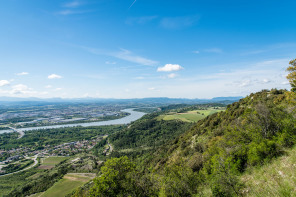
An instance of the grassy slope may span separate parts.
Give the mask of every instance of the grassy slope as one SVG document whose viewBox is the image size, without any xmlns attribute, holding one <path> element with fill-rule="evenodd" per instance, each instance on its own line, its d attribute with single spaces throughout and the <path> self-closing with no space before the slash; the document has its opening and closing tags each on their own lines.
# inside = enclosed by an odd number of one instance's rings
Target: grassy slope
<svg viewBox="0 0 296 197">
<path fill-rule="evenodd" d="M 59 197 L 63 197 L 70 193 L 78 187 L 82 185 L 93 178 L 94 178 L 95 174 L 87 174 L 90 176 L 85 176 L 86 174 L 72 173 L 70 173 L 66 175 L 65 174 L 64 178 L 59 181 L 50 188 L 45 192 L 38 196 L 43 197 L 53 197 L 51 196 Z"/>
<path fill-rule="evenodd" d="M 159 119 L 168 120 L 177 120 L 175 119 L 181 120 L 187 122 L 196 122 L 203 119 L 208 116 L 215 113 L 222 111 L 224 110 L 219 110 L 211 108 L 207 110 L 199 110 L 189 111 L 185 113 L 178 113 L 163 115 L 160 116 Z"/>
<path fill-rule="evenodd" d="M 12 191 L 14 187 L 20 187 L 25 184 L 28 180 L 28 176 L 29 177 L 41 171 L 35 168 L 32 168 L 32 169 L 15 174 L 11 175 L 5 176 L 0 177 L 0 196 L 2 196 L 6 195 Z"/>
<path fill-rule="evenodd" d="M 283 196 L 281 197 L 290 196 L 296 196 L 296 147 L 286 151 L 285 155 L 273 160 L 270 164 L 267 164 L 261 167 L 248 172 L 242 176 L 242 180 L 247 187 L 242 192 L 247 196 Z"/>
<path fill-rule="evenodd" d="M 42 161 L 42 165 L 47 165 L 54 166 L 59 163 L 65 160 L 66 159 L 68 158 L 64 157 L 47 157 L 49 158 L 44 158 Z"/>
</svg>

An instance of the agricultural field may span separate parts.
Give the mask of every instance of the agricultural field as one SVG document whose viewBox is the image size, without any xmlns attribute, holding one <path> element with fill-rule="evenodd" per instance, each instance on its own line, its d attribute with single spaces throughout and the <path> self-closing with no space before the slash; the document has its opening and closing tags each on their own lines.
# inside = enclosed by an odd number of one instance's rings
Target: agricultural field
<svg viewBox="0 0 296 197">
<path fill-rule="evenodd" d="M 196 122 L 212 114 L 222 111 L 224 111 L 224 108 L 219 108 L 215 107 L 217 108 L 209 108 L 205 110 L 195 110 L 182 113 L 175 112 L 171 112 L 167 114 L 163 115 L 159 115 L 158 120 L 175 120 L 177 119 L 186 122 Z"/>
<path fill-rule="evenodd" d="M 73 192 L 77 187 L 81 186 L 87 182 L 95 178 L 96 174 L 94 173 L 67 173 L 61 180 L 56 183 L 50 188 L 48 190 L 44 192 L 39 194 L 35 194 L 36 197 L 53 197 L 51 196 L 59 197 L 63 197 Z"/>
<path fill-rule="evenodd" d="M 67 157 L 48 157 L 46 158 L 42 158 L 41 161 L 41 165 L 37 168 L 42 169 L 50 169 L 54 167 L 54 166 L 67 159 Z"/>
</svg>

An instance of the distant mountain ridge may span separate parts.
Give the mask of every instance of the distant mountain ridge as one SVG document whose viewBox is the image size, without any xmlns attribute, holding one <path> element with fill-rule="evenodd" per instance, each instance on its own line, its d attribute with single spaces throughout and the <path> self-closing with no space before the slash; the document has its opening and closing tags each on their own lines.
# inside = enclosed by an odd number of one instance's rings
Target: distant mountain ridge
<svg viewBox="0 0 296 197">
<path fill-rule="evenodd" d="M 174 104 L 178 103 L 183 104 L 194 104 L 211 103 L 215 102 L 228 104 L 239 100 L 244 97 L 239 96 L 237 97 L 215 97 L 211 99 L 201 99 L 195 98 L 197 99 L 179 98 L 158 97 L 140 98 L 125 99 L 105 98 L 72 98 L 74 99 L 68 98 L 45 98 L 47 99 L 32 97 L 27 98 L 9 97 L 0 97 L 0 104 L 2 103 L 19 102 L 100 102 L 104 103 L 109 102 L 130 103 L 161 103 Z"/>
</svg>

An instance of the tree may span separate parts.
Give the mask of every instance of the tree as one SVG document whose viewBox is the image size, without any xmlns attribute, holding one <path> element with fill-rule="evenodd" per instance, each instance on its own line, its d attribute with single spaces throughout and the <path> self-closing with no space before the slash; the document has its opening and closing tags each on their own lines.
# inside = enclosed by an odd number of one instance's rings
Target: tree
<svg viewBox="0 0 296 197">
<path fill-rule="evenodd" d="M 289 66 L 286 70 L 290 73 L 287 75 L 287 79 L 288 79 L 290 83 L 292 88 L 291 91 L 296 92 L 296 59 L 292 60 L 288 63 L 292 66 Z"/>
<path fill-rule="evenodd" d="M 135 170 L 135 165 L 126 157 L 114 158 L 110 159 L 106 161 L 104 166 L 101 169 L 102 174 L 94 180 L 94 186 L 91 190 L 91 196 L 103 196 L 101 197 L 108 196 L 136 196 L 136 190 L 134 187 L 135 181 L 132 176 Z"/>
</svg>

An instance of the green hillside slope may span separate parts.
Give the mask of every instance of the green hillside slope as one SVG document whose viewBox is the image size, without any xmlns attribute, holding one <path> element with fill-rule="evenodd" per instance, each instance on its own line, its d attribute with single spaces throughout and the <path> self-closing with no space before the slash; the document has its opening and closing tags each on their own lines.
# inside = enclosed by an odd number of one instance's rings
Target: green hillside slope
<svg viewBox="0 0 296 197">
<path fill-rule="evenodd" d="M 284 90 L 265 90 L 248 96 L 228 106 L 225 112 L 214 114 L 200 121 L 178 137 L 167 142 L 167 143 L 152 151 L 144 152 L 131 160 L 126 157 L 116 158 L 109 160 L 102 169 L 101 175 L 94 182 L 93 189 L 85 194 L 95 196 L 109 196 L 115 195 L 109 192 L 117 190 L 117 196 L 232 196 L 246 195 L 246 190 L 248 186 L 242 177 L 249 171 L 262 165 L 266 165 L 275 158 L 284 154 L 286 150 L 296 143 L 295 121 L 294 104 L 295 94 Z M 159 141 L 158 136 L 155 132 L 150 132 L 150 128 L 156 128 L 148 124 L 144 135 L 146 139 Z M 124 133 L 121 133 L 121 138 L 117 138 L 118 142 L 126 137 Z M 136 138 L 133 144 L 144 143 Z M 112 175 L 120 173 L 120 177 Z"/>
</svg>

